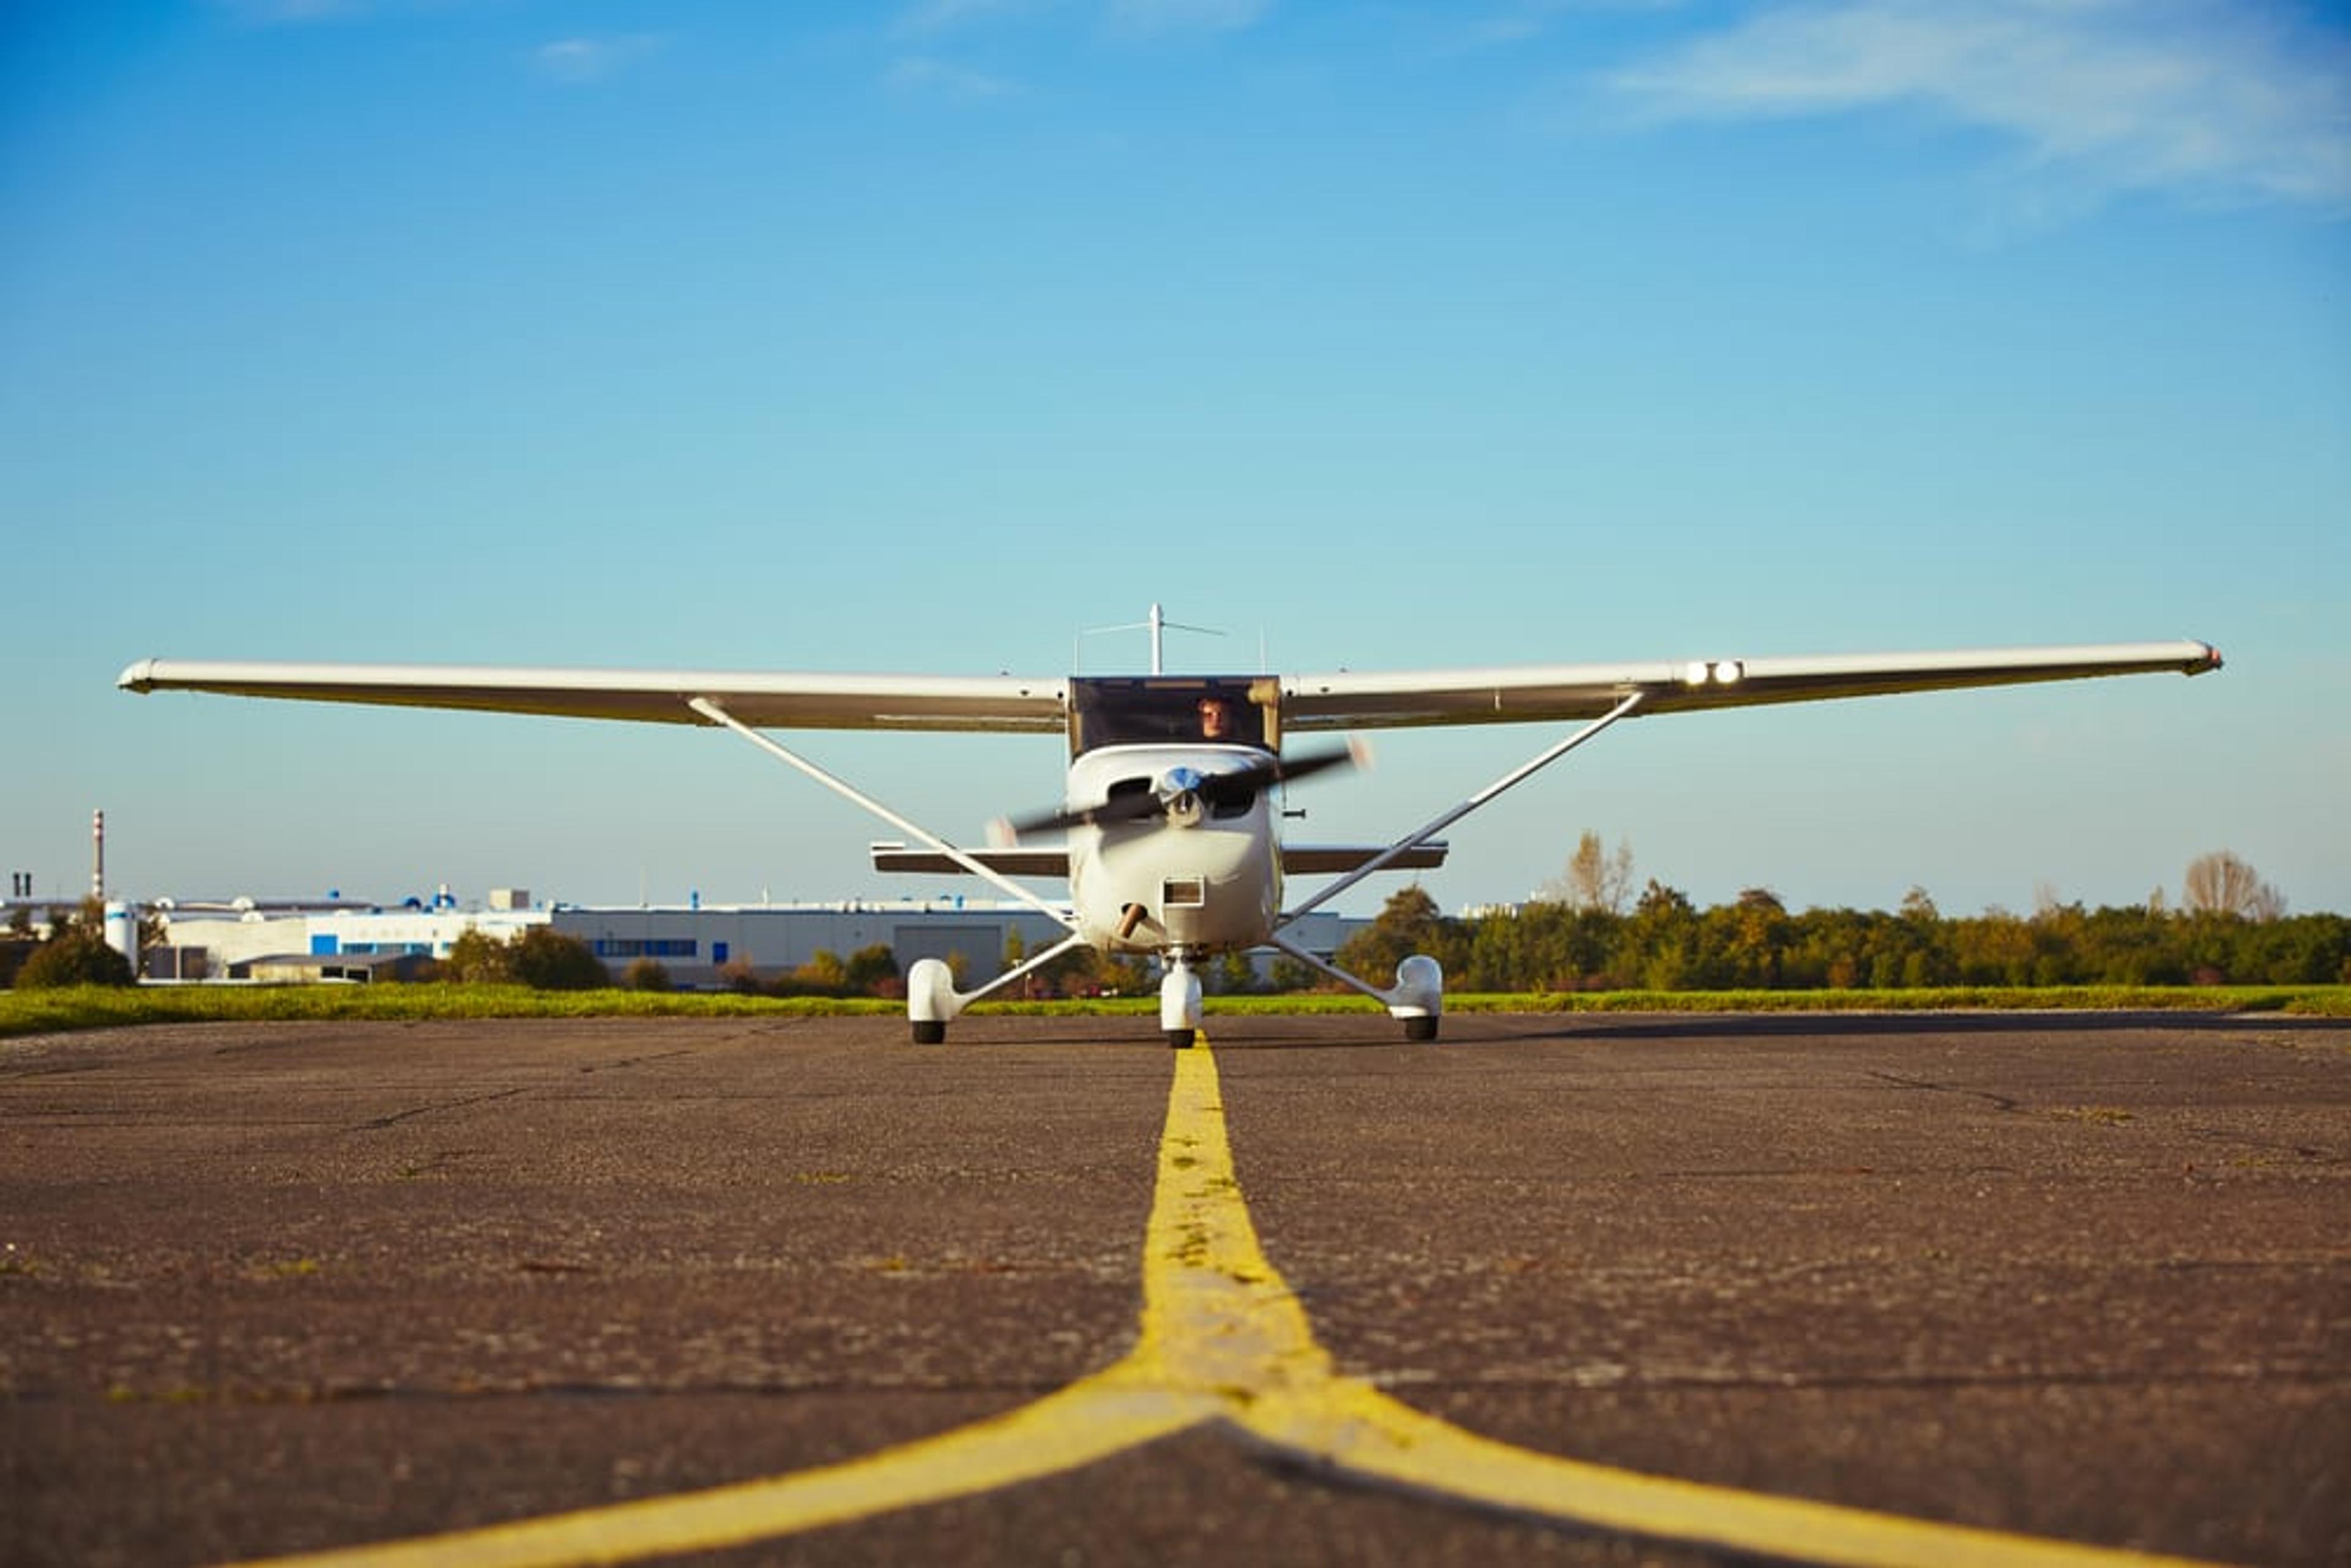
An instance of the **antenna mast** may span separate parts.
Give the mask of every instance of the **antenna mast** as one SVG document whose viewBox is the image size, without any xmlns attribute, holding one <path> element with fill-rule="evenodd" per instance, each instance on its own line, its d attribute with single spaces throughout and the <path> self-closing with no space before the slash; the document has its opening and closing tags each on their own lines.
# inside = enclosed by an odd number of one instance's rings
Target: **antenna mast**
<svg viewBox="0 0 2351 1568">
<path fill-rule="evenodd" d="M 1147 630 L 1150 638 L 1151 674 L 1164 674 L 1164 632 L 1170 629 L 1218 636 L 1226 635 L 1222 630 L 1172 622 L 1166 619 L 1161 603 L 1155 602 L 1150 605 L 1148 618 L 1143 622 L 1085 629 L 1079 636 L 1136 630 Z"/>
</svg>

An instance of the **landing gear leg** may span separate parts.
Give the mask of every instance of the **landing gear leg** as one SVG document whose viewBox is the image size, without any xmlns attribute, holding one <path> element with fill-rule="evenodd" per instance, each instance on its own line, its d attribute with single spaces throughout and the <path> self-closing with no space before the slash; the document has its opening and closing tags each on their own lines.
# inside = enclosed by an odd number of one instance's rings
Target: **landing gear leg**
<svg viewBox="0 0 2351 1568">
<path fill-rule="evenodd" d="M 968 993 L 956 990 L 949 966 L 937 958 L 918 958 L 906 974 L 907 1006 L 913 1042 L 917 1045 L 934 1045 L 945 1042 L 948 1022 L 973 1002 L 1024 977 L 1069 952 L 1087 945 L 1083 936 L 1073 935 L 1054 946 L 1031 956 L 1028 960 Z"/>
<path fill-rule="evenodd" d="M 1403 1027 L 1406 1040 L 1425 1041 L 1436 1040 L 1442 1009 L 1442 970 L 1435 959 L 1422 955 L 1408 956 L 1399 967 L 1395 988 L 1377 988 L 1325 962 L 1284 939 L 1282 930 L 1368 876 L 1530 776 L 1554 762 L 1640 707 L 1647 693 L 1638 688 L 1625 694 L 1605 713 L 1363 863 L 1282 915 L 1270 937 L 1271 945 L 1316 969 L 1384 1004 Z"/>
<path fill-rule="evenodd" d="M 1162 980 L 1160 1014 L 1162 1030 L 1170 1048 L 1187 1049 L 1194 1045 L 1200 1022 L 1202 988 L 1196 973 L 1192 969 L 1188 955 L 1174 951 L 1168 956 L 1166 971 Z"/>
<path fill-rule="evenodd" d="M 1377 988 L 1288 941 L 1278 932 L 1270 938 L 1270 945 L 1314 969 L 1383 1004 L 1402 1025 L 1405 1040 L 1418 1042 L 1437 1040 L 1443 1004 L 1443 973 L 1437 960 L 1424 955 L 1410 955 L 1398 965 L 1396 985 L 1389 988 Z"/>
</svg>

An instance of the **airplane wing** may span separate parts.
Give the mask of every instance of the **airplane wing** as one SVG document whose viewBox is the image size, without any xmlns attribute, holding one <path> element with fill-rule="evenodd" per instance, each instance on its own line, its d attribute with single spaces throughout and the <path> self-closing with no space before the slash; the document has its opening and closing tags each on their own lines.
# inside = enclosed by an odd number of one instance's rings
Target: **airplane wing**
<svg viewBox="0 0 2351 1568">
<path fill-rule="evenodd" d="M 117 685 L 133 692 L 175 689 L 265 697 L 692 724 L 710 722 L 687 706 L 705 697 L 750 727 L 1062 733 L 1070 684 L 1061 678 L 525 668 L 516 667 L 149 661 L 124 669 Z M 2220 667 L 2220 653 L 2201 642 L 2179 642 L 1920 653 L 1839 655 L 1313 674 L 1282 677 L 1282 722 L 1287 732 L 1594 718 L 1639 691 L 1641 714 L 2167 671 L 2194 674 Z"/>
<path fill-rule="evenodd" d="M 1752 705 L 2173 671 L 2193 675 L 2220 667 L 2220 653 L 2203 642 L 2177 642 L 1915 653 L 1829 655 L 1585 665 L 1532 665 L 1391 673 L 1341 673 L 1284 677 L 1281 712 L 1285 732 L 1597 718 L 1636 692 L 1644 694 L 1637 714 L 1656 714 Z"/>
<path fill-rule="evenodd" d="M 123 670 L 117 685 L 131 691 L 186 690 L 252 696 L 700 725 L 711 722 L 686 706 L 695 698 L 706 698 L 754 727 L 1064 732 L 1067 685 L 1061 679 L 677 671 L 632 671 L 461 666 L 194 662 L 150 659 Z"/>
</svg>

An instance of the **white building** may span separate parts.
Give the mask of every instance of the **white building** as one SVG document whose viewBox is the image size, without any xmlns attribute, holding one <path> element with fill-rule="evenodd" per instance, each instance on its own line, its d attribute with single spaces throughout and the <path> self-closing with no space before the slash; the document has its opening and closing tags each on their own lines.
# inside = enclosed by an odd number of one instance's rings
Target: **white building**
<svg viewBox="0 0 2351 1568">
<path fill-rule="evenodd" d="M 158 904 L 166 946 L 147 953 L 146 973 L 157 979 L 364 979 L 396 977 L 405 959 L 447 956 L 453 944 L 469 929 L 505 941 L 539 925 L 585 941 L 618 978 L 638 957 L 657 961 L 679 987 L 707 988 L 724 984 L 721 970 L 735 964 L 768 978 L 799 968 L 823 950 L 843 959 L 875 945 L 889 947 L 901 973 L 922 956 L 959 963 L 968 984 L 1000 974 L 1013 936 L 1026 953 L 1059 940 L 1065 932 L 1044 915 L 1021 904 L 956 897 L 727 905 L 594 907 L 531 900 L 522 890 L 495 890 L 482 907 L 461 907 L 444 890 L 429 902 L 413 899 L 403 905 L 261 906 L 246 900 L 231 905 Z M 1319 911 L 1292 929 L 1293 939 L 1326 959 L 1364 921 Z"/>
</svg>

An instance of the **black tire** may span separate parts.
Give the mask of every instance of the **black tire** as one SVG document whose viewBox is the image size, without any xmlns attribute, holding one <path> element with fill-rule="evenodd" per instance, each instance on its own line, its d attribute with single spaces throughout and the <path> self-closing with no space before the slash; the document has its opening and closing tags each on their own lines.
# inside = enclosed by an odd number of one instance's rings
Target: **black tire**
<svg viewBox="0 0 2351 1568">
<path fill-rule="evenodd" d="M 1403 1020 L 1405 1040 L 1413 1042 L 1426 1042 L 1437 1040 L 1438 1033 L 1439 1018 L 1432 1016 L 1408 1018 Z"/>
<path fill-rule="evenodd" d="M 1189 1029 L 1169 1030 L 1164 1031 L 1168 1047 L 1178 1050 L 1190 1049 L 1195 1044 L 1196 1031 Z"/>
<path fill-rule="evenodd" d="M 942 1020 L 912 1019 L 912 1040 L 915 1045 L 935 1045 L 944 1043 L 946 1037 L 946 1022 Z"/>
</svg>

